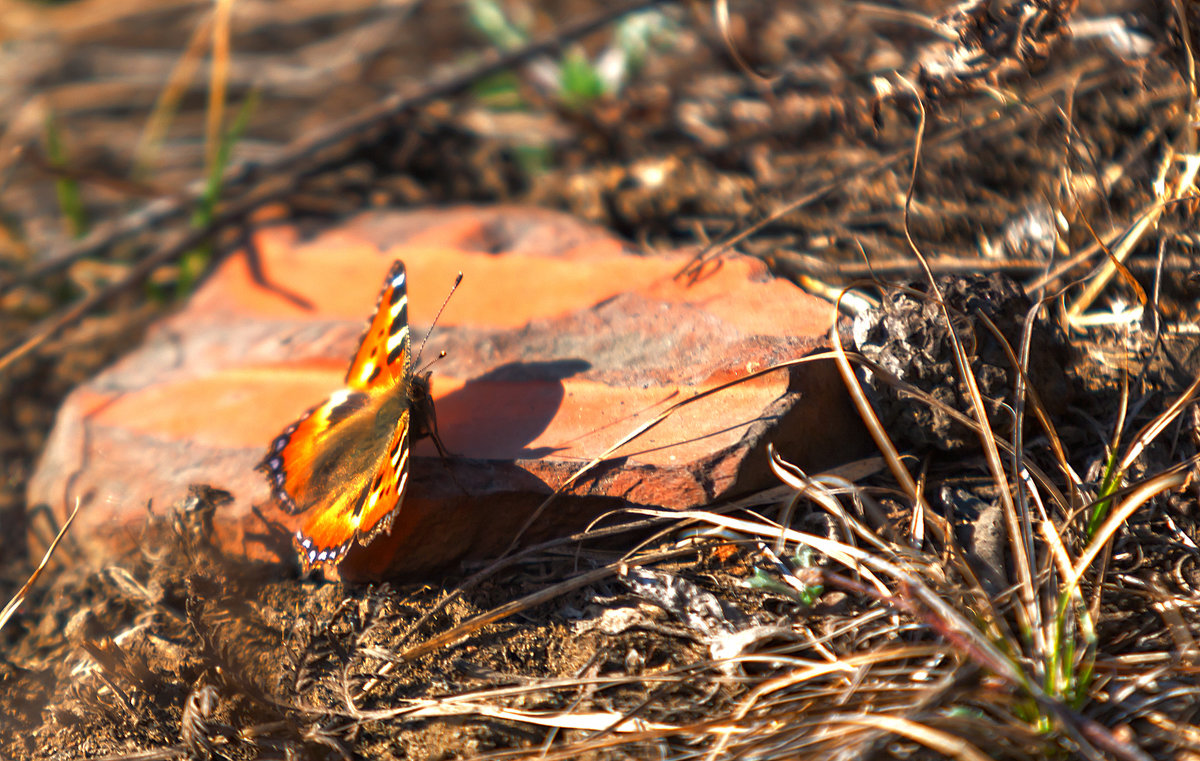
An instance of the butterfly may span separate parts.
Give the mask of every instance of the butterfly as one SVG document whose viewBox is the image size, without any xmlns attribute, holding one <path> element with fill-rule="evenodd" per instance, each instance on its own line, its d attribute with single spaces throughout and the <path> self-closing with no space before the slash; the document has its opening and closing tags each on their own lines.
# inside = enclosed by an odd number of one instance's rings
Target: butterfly
<svg viewBox="0 0 1200 761">
<path fill-rule="evenodd" d="M 287 513 L 305 515 L 293 538 L 305 574 L 315 567 L 336 567 L 355 541 L 364 546 L 390 527 L 403 499 L 407 483 L 411 443 L 424 436 L 431 436 L 444 458 L 445 452 L 437 435 L 428 372 L 419 375 L 412 370 L 406 271 L 402 262 L 395 261 L 386 277 L 374 311 L 350 364 L 343 388 L 309 411 L 274 438 L 258 469 L 265 473 L 274 499 Z"/>
</svg>

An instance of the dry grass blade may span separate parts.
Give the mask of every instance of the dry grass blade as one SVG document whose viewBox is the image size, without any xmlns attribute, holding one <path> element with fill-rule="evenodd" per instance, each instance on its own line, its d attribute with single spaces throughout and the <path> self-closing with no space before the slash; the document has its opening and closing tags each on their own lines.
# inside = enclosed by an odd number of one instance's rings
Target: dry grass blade
<svg viewBox="0 0 1200 761">
<path fill-rule="evenodd" d="M 1195 120 L 1197 104 L 1195 63 L 1187 11 L 1180 2 L 1172 2 L 1171 6 L 1182 30 L 1181 41 L 1186 64 L 1184 73 L 1190 96 L 1188 103 L 1191 123 L 1181 130 L 1180 141 L 1184 144 L 1179 148 L 1170 146 L 1160 162 L 1157 179 L 1153 183 L 1157 196 L 1150 208 L 1143 212 L 1129 229 L 1122 236 L 1097 275 L 1089 282 L 1080 296 L 1067 310 L 1068 322 L 1073 324 L 1081 319 L 1083 311 L 1092 304 L 1115 274 L 1123 269 L 1126 258 L 1149 230 L 1155 227 L 1169 206 L 1191 195 L 1195 190 L 1197 175 L 1200 171 L 1200 155 L 1197 155 Z M 1184 167 L 1173 183 L 1168 184 L 1167 177 L 1174 165 L 1182 161 Z"/>
<path fill-rule="evenodd" d="M 1062 577 L 1069 578 L 1072 572 L 1072 563 L 1059 528 L 1048 513 L 1037 491 L 1032 484 L 1028 482 L 1027 489 L 1037 509 L 1041 533 L 1048 546 L 1054 563 Z M 1066 590 L 1064 597 L 1077 604 L 1085 639 L 1090 642 L 1095 640 L 1093 617 L 1083 603 L 1082 593 L 1077 587 Z M 1049 631 L 1052 622 L 1047 622 L 1047 631 L 1044 636 L 1047 642 L 1054 641 L 1053 633 Z"/>
<path fill-rule="evenodd" d="M 765 680 L 754 686 L 727 719 L 728 728 L 718 733 L 718 739 L 705 757 L 711 761 L 721 757 L 734 734 L 741 730 L 741 724 L 750 714 L 752 710 L 772 694 L 781 693 L 789 688 L 833 674 L 844 674 L 849 677 L 868 667 L 878 666 L 890 660 L 903 660 L 936 656 L 940 651 L 936 647 L 925 645 L 901 645 L 864 654 L 847 656 L 822 663 L 803 663 L 795 659 L 788 661 L 789 670 L 780 676 Z"/>
<path fill-rule="evenodd" d="M 230 21 L 234 0 L 217 0 L 213 14 L 211 73 L 209 84 L 209 98 L 206 119 L 206 168 L 211 172 L 217 163 L 220 146 L 223 136 L 224 114 L 228 81 L 230 52 Z"/>
<path fill-rule="evenodd" d="M 470 690 L 435 698 L 406 701 L 405 705 L 374 710 L 358 712 L 357 719 L 364 721 L 379 721 L 401 717 L 407 717 L 416 712 L 441 710 L 443 706 L 469 705 L 501 699 L 524 697 L 569 688 L 592 687 L 607 687 L 631 684 L 640 678 L 629 676 L 593 676 L 536 680 L 519 686 Z M 655 675 L 649 681 L 670 682 L 685 676 L 695 669 L 671 670 Z"/>
<path fill-rule="evenodd" d="M 728 0 L 717 0 L 714 4 L 714 16 L 727 52 L 739 70 L 763 86 L 770 86 L 779 76 L 769 77 L 759 74 L 742 56 L 738 50 L 738 46 L 730 27 L 730 18 Z"/>
<path fill-rule="evenodd" d="M 985 404 L 967 354 L 953 326 L 953 322 L 939 286 L 924 255 L 916 244 L 911 232 L 911 207 L 920 165 L 926 124 L 925 106 L 919 93 L 911 83 L 902 80 L 912 91 L 918 110 L 918 114 L 912 168 L 904 206 L 904 231 L 907 242 L 921 265 L 932 294 L 940 308 L 946 325 L 950 327 L 948 334 L 953 352 L 959 381 L 965 384 L 973 415 L 978 423 L 978 430 L 989 470 L 999 494 L 1008 531 L 1009 544 L 1017 574 L 1018 589 L 1022 604 L 1018 611 L 1022 618 L 1023 629 L 1037 638 L 1041 635 L 1041 612 L 1036 603 L 1032 566 L 1033 548 L 1033 537 L 1027 529 L 1030 524 L 1027 513 L 1019 515 L 999 452 L 996 438 L 989 425 Z M 1041 651 L 1045 652 L 1046 642 L 1038 642 Z"/>
<path fill-rule="evenodd" d="M 1017 376 L 1018 383 L 1015 395 L 1018 408 L 1014 430 L 1019 439 L 1023 441 L 1023 412 L 1026 400 L 1032 405 L 1035 416 L 1042 430 L 1046 434 L 1060 470 L 1068 480 L 1073 495 L 1078 486 L 1078 479 L 1070 466 L 1066 452 L 1056 429 L 1036 389 L 1030 381 L 1027 369 L 1032 333 L 1032 316 L 1043 306 L 1039 304 L 1032 310 L 1023 327 L 1021 357 L 1017 357 L 1007 339 L 991 319 L 981 312 L 976 315 L 993 336 L 1008 358 Z M 1010 452 L 1014 457 L 1014 468 L 1019 471 L 1022 466 L 1023 456 L 1022 448 L 1018 443 Z"/>
<path fill-rule="evenodd" d="M 1137 245 L 1160 218 L 1170 202 L 1160 199 L 1148 210 L 1142 213 L 1134 223 L 1119 239 L 1115 247 L 1110 252 L 1105 246 L 1100 247 L 1107 255 L 1106 261 L 1096 276 L 1087 283 L 1082 294 L 1072 303 L 1067 312 L 1068 323 L 1074 325 L 1081 324 L 1083 313 L 1095 300 L 1116 274 L 1122 273 L 1126 282 L 1136 282 L 1124 266 L 1124 262 Z M 1194 181 L 1196 172 L 1200 167 L 1200 163 L 1191 162 L 1189 183 Z"/>
<path fill-rule="evenodd" d="M 565 712 L 561 713 L 539 712 L 499 707 L 485 703 L 454 703 L 433 705 L 418 708 L 405 715 L 405 719 L 417 719 L 456 716 L 475 716 L 505 720 L 538 726 L 599 732 L 604 731 L 620 733 L 641 732 L 679 732 L 681 727 L 608 712 Z"/>
<path fill-rule="evenodd" d="M 1147 480 L 1135 487 L 1105 520 L 1090 542 L 1082 555 L 1076 561 L 1066 582 L 1067 588 L 1073 588 L 1119 528 L 1144 504 L 1156 495 L 1182 486 L 1188 479 L 1188 474 L 1180 472 L 1168 472 Z"/>
<path fill-rule="evenodd" d="M 48 547 L 40 563 L 20 589 L 10 600 L 0 612 L 0 629 L 1 631 L 26 598 L 30 590 L 44 570 L 60 542 L 70 528 L 80 508 L 80 501 L 77 497 L 74 508 Z"/>
<path fill-rule="evenodd" d="M 1197 375 L 1190 385 L 1177 397 L 1167 409 L 1153 419 L 1142 429 L 1136 434 L 1125 455 L 1120 462 L 1119 469 L 1122 473 L 1127 472 L 1129 468 L 1137 459 L 1149 444 L 1171 424 L 1197 397 L 1200 392 L 1200 375 Z"/>
<path fill-rule="evenodd" d="M 934 751 L 961 761 L 987 761 L 990 757 L 981 751 L 977 747 L 961 738 L 905 718 L 875 713 L 867 716 L 857 717 L 830 717 L 829 723 L 834 724 L 843 723 L 882 729 L 915 741 Z"/>
<path fill-rule="evenodd" d="M 846 492 L 853 492 L 855 488 L 849 481 L 829 474 L 809 477 L 794 465 L 783 460 L 772 444 L 767 446 L 771 470 L 784 484 L 795 490 L 795 497 L 808 497 L 852 530 L 854 535 L 882 552 L 888 551 L 886 545 L 876 532 L 864 525 L 854 516 L 848 513 L 830 491 L 830 487 L 838 488 Z M 879 508 L 868 495 L 859 495 L 865 508 L 873 513 L 873 518 L 882 526 L 887 520 Z"/>
<path fill-rule="evenodd" d="M 844 383 L 860 416 L 894 476 L 903 490 L 915 504 L 922 507 L 922 512 L 927 515 L 932 514 L 928 509 L 923 495 L 901 459 L 898 451 L 873 409 L 851 366 L 850 359 L 843 346 L 839 332 L 836 325 L 831 329 L 830 338 L 833 348 L 833 354 Z M 840 313 L 840 296 L 838 308 Z"/>
<path fill-rule="evenodd" d="M 155 162 L 169 126 L 186 92 L 188 83 L 199 67 L 205 44 L 209 37 L 212 18 L 209 14 L 194 30 L 186 47 L 175 64 L 162 91 L 157 98 L 134 152 L 133 163 L 135 174 L 147 169 Z"/>
<path fill-rule="evenodd" d="M 512 554 L 524 533 L 553 502 L 589 471 L 604 461 L 616 451 L 666 419 L 678 409 L 729 388 L 764 375 L 815 361 L 830 359 L 830 354 L 821 353 L 773 365 L 705 390 L 672 405 L 658 415 L 638 426 L 602 453 L 584 465 L 563 483 L 538 506 L 522 526 L 504 554 L 483 571 L 474 576 L 441 601 L 417 622 L 417 627 L 436 611 L 441 609 L 468 588 L 500 568 Z M 433 651 L 489 623 L 501 619 L 542 599 L 539 595 L 546 594 L 546 600 L 568 589 L 565 587 L 555 592 L 538 593 L 536 601 L 517 601 L 465 623 L 451 632 L 447 632 L 405 652 L 403 658 L 412 659 Z M 597 579 L 612 574 L 611 570 L 599 569 Z M 588 582 L 580 582 L 577 586 L 585 586 Z M 748 502 L 756 504 L 757 497 Z M 372 680 L 366 690 L 374 685 Z"/>
</svg>

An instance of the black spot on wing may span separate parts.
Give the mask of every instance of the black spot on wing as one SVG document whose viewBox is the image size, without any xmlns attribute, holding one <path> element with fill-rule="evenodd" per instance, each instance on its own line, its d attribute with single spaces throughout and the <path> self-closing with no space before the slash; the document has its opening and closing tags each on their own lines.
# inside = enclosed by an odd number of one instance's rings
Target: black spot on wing
<svg viewBox="0 0 1200 761">
<path fill-rule="evenodd" d="M 355 412 L 365 407 L 369 400 L 369 398 L 366 394 L 357 393 L 348 395 L 344 401 L 330 409 L 327 416 L 328 420 L 330 426 L 334 426 Z M 374 372 L 378 373 L 378 366 Z"/>
<path fill-rule="evenodd" d="M 393 306 L 403 297 L 406 292 L 406 276 L 404 267 L 402 263 L 398 261 L 393 264 L 392 270 L 389 275 L 391 290 L 389 301 L 389 306 Z"/>
<path fill-rule="evenodd" d="M 355 499 L 352 516 L 357 517 L 361 514 L 371 490 L 369 489 L 363 489 L 362 488 Z"/>
<path fill-rule="evenodd" d="M 394 336 L 407 325 L 407 304 L 400 309 L 400 310 L 397 316 L 391 323 L 389 327 L 389 337 Z"/>
</svg>

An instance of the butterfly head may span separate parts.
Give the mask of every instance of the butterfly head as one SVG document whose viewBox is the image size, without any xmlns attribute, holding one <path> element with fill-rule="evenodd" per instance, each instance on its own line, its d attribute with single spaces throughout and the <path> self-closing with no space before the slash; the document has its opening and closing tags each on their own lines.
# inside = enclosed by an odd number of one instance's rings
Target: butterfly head
<svg viewBox="0 0 1200 761">
<path fill-rule="evenodd" d="M 426 370 L 414 374 L 409 389 L 409 406 L 413 440 L 429 437 L 433 442 L 441 457 L 445 458 L 449 456 L 442 442 L 438 431 L 435 408 L 430 388 L 431 371 Z"/>
</svg>

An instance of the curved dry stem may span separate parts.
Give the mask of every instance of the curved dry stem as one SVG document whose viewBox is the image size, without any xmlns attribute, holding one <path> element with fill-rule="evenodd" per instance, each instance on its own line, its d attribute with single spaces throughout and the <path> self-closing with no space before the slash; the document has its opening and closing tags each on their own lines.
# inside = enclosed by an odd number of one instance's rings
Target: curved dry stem
<svg viewBox="0 0 1200 761">
<path fill-rule="evenodd" d="M 1132 490 L 1129 494 L 1105 520 L 1089 543 L 1083 554 L 1076 560 L 1066 581 L 1066 590 L 1070 590 L 1078 584 L 1079 580 L 1116 532 L 1134 512 L 1149 500 L 1161 493 L 1182 486 L 1187 480 L 1187 474 L 1180 472 L 1167 472 L 1144 482 Z"/>
</svg>

